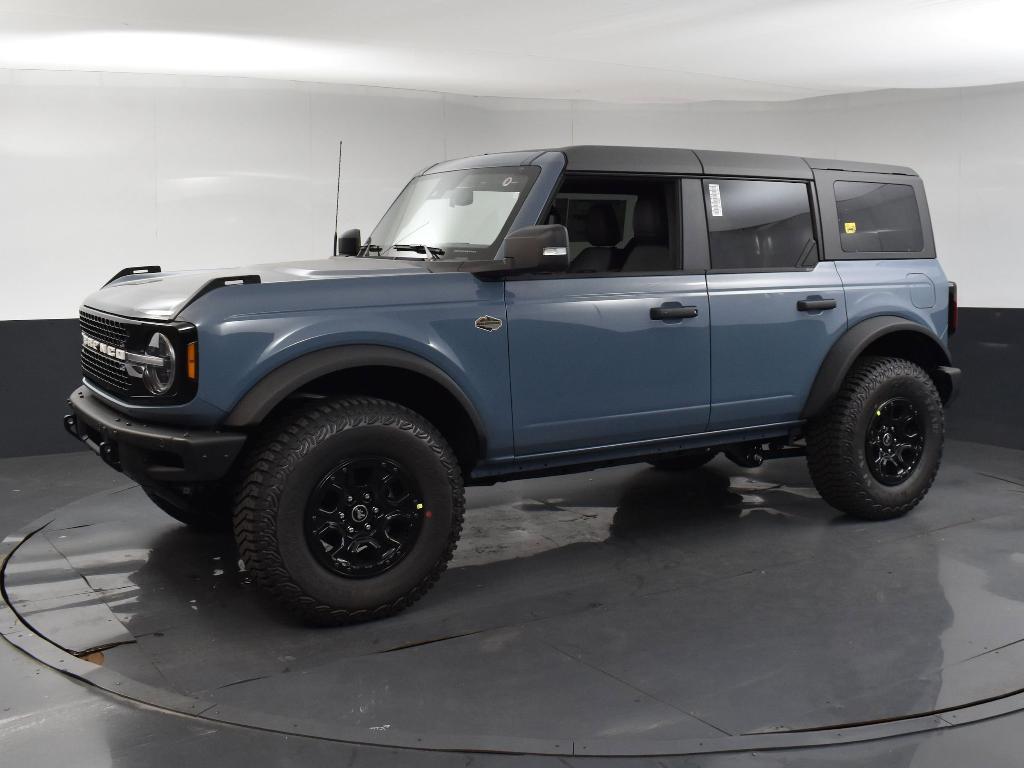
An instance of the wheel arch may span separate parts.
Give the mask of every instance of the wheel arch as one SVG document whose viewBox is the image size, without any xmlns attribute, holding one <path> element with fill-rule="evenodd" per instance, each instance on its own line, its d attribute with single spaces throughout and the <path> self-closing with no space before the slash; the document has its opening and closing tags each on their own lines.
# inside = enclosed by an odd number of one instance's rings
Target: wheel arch
<svg viewBox="0 0 1024 768">
<path fill-rule="evenodd" d="M 292 397 L 299 395 L 361 394 L 394 401 L 413 409 L 432 422 L 452 446 L 464 470 L 476 463 L 486 450 L 486 432 L 484 423 L 472 401 L 455 381 L 437 365 L 413 353 L 390 347 L 374 345 L 349 345 L 310 352 L 289 361 L 267 374 L 240 399 L 224 421 L 224 426 L 234 428 L 254 428 Z"/>
<path fill-rule="evenodd" d="M 847 374 L 857 359 L 865 355 L 891 356 L 910 360 L 925 369 L 934 381 L 944 403 L 949 400 L 953 392 L 953 383 L 943 369 L 951 364 L 950 356 L 945 346 L 930 329 L 918 323 L 896 316 L 876 316 L 863 321 L 848 329 L 832 347 L 821 364 L 801 416 L 805 419 L 813 417 L 822 411 L 838 391 Z"/>
</svg>

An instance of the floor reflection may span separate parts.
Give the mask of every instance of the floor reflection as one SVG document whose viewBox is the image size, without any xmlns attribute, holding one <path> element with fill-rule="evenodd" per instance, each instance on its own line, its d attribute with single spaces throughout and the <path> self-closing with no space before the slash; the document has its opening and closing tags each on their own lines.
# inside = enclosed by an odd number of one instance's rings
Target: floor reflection
<svg viewBox="0 0 1024 768">
<path fill-rule="evenodd" d="M 757 470 L 739 470 L 721 458 L 697 472 L 675 473 L 635 466 L 471 489 L 464 536 L 449 572 L 420 604 L 388 621 L 327 631 L 302 628 L 251 590 L 228 538 L 198 535 L 164 518 L 135 492 L 126 492 L 102 514 L 75 513 L 79 526 L 54 531 L 51 540 L 137 639 L 136 656 L 108 653 L 108 665 L 137 673 L 140 656 L 174 690 L 286 712 L 330 713 L 350 724 L 402 718 L 406 701 L 437 708 L 442 720 L 536 727 L 530 713 L 458 698 L 431 703 L 430 675 L 444 674 L 453 690 L 472 691 L 483 679 L 522 711 L 554 698 L 596 729 L 683 729 L 694 720 L 731 733 L 854 722 L 927 711 L 961 696 L 998 693 L 1023 674 L 984 655 L 984 650 L 1024 637 L 1024 595 L 1020 586 L 1021 494 L 1010 484 L 951 467 L 920 510 L 901 520 L 876 525 L 848 520 L 819 500 L 800 461 L 781 461 Z M 369 702 L 365 708 L 324 708 L 320 695 Z M 539 672 L 559 691 L 545 691 Z"/>
</svg>

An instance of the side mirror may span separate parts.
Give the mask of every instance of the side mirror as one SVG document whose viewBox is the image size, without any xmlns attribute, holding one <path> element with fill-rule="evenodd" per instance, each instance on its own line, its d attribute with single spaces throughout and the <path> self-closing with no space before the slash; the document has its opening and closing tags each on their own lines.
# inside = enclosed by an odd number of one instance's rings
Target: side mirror
<svg viewBox="0 0 1024 768">
<path fill-rule="evenodd" d="M 554 224 L 529 226 L 510 233 L 505 237 L 505 258 L 507 271 L 511 273 L 530 272 L 567 272 L 570 263 L 569 250 L 569 236 L 565 226 Z"/>
<path fill-rule="evenodd" d="M 361 246 L 361 234 L 359 229 L 351 229 L 344 232 L 337 238 L 336 247 L 336 254 L 340 256 L 356 256 Z"/>
</svg>

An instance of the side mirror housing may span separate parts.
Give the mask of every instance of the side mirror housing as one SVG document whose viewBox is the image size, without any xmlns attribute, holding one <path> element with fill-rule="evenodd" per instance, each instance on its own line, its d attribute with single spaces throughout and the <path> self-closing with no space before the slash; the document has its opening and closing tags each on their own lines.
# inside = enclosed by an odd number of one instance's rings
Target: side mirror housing
<svg viewBox="0 0 1024 768">
<path fill-rule="evenodd" d="M 361 233 L 359 229 L 350 229 L 338 236 L 336 244 L 336 254 L 340 256 L 356 256 L 361 246 Z"/>
<path fill-rule="evenodd" d="M 569 238 L 566 226 L 551 224 L 530 226 L 509 233 L 505 239 L 505 268 L 509 274 L 527 272 L 551 272 L 555 273 L 567 271 L 570 263 L 569 250 Z"/>
</svg>

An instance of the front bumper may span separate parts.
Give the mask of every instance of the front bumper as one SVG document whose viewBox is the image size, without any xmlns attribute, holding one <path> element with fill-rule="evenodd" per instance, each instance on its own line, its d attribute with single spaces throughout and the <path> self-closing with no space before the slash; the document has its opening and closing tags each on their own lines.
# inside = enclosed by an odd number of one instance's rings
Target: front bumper
<svg viewBox="0 0 1024 768">
<path fill-rule="evenodd" d="M 189 427 L 144 424 L 109 407 L 84 386 L 73 392 L 68 401 L 72 413 L 64 417 L 64 426 L 71 435 L 85 444 L 109 465 L 143 485 L 210 482 L 223 478 L 228 472 L 244 446 L 246 434 L 216 430 L 199 430 Z"/>
</svg>

